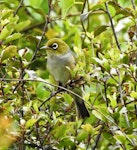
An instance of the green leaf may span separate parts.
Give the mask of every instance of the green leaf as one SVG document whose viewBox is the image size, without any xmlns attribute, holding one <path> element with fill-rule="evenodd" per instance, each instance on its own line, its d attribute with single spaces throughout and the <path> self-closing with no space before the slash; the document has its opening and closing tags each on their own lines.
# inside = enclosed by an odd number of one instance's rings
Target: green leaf
<svg viewBox="0 0 137 150">
<path fill-rule="evenodd" d="M 108 95 L 109 100 L 110 98 L 111 105 L 114 109 L 117 105 L 116 94 L 115 92 L 112 97 L 112 95 Z"/>
<path fill-rule="evenodd" d="M 93 126 L 92 126 L 88 123 L 81 126 L 81 127 L 84 131 L 89 133 L 89 134 L 93 132 L 94 128 L 93 130 Z"/>
<path fill-rule="evenodd" d="M 27 21 L 23 21 L 19 23 L 16 25 L 16 29 L 18 32 L 21 31 L 30 25 L 31 21 L 29 20 L 25 20 Z"/>
<path fill-rule="evenodd" d="M 91 9 L 92 11 L 97 10 L 101 10 L 105 9 L 104 3 L 108 0 L 103 0 L 99 1 L 99 2 L 94 4 L 93 2 Z"/>
<path fill-rule="evenodd" d="M 22 36 L 22 34 L 20 33 L 15 33 L 7 37 L 4 43 L 6 44 L 7 43 L 21 38 Z"/>
<path fill-rule="evenodd" d="M 115 16 L 116 12 L 115 8 L 111 5 L 108 5 L 109 9 L 109 11 L 112 17 Z"/>
<path fill-rule="evenodd" d="M 27 121 L 25 126 L 26 128 L 27 129 L 31 127 L 36 123 L 37 119 L 32 119 L 34 118 L 30 119 Z"/>
<path fill-rule="evenodd" d="M 130 96 L 137 99 L 137 92 L 133 91 L 130 93 Z"/>
<path fill-rule="evenodd" d="M 60 0 L 59 4 L 62 10 L 62 14 L 63 18 L 65 17 L 67 13 L 71 6 L 73 6 L 75 1 L 73 0 Z"/>
<path fill-rule="evenodd" d="M 92 113 L 94 116 L 103 121 L 105 119 L 104 116 L 103 116 L 98 112 L 95 110 L 93 110 Z"/>
<path fill-rule="evenodd" d="M 56 126 L 56 131 L 54 135 L 56 138 L 62 138 L 68 129 L 68 126 L 64 124 L 61 125 L 57 127 Z"/>
<path fill-rule="evenodd" d="M 42 16 L 44 20 L 45 19 L 45 13 L 40 9 L 39 8 L 35 8 L 31 6 L 26 6 L 26 7 L 31 8 L 31 9 L 28 9 L 31 10 L 30 12 L 32 13 L 32 14 L 36 19 L 39 19 L 39 16 L 38 15 Z M 32 10 L 31 9 L 32 9 Z"/>
<path fill-rule="evenodd" d="M 5 61 L 4 60 L 12 57 L 16 55 L 17 53 L 17 47 L 13 45 L 8 46 L 6 49 L 5 48 L 2 52 L 1 57 L 1 61 Z"/>
<path fill-rule="evenodd" d="M 88 137 L 89 133 L 88 135 L 88 132 L 86 132 L 83 130 L 78 134 L 77 138 L 78 142 L 80 142 Z"/>
<path fill-rule="evenodd" d="M 103 26 L 99 26 L 94 32 L 94 35 L 95 37 L 99 35 L 103 32 L 106 31 L 109 26 L 105 25 L 101 25 Z"/>
<path fill-rule="evenodd" d="M 124 144 L 126 141 L 126 137 L 123 135 L 114 135 L 114 138 L 120 142 L 122 144 Z"/>
<path fill-rule="evenodd" d="M 33 105 L 34 110 L 38 113 L 39 112 L 38 105 L 35 101 L 35 103 Z"/>
<path fill-rule="evenodd" d="M 4 9 L 2 12 L 1 16 L 1 20 L 2 18 L 3 20 L 8 18 L 13 12 L 14 11 L 9 9 L 9 10 Z"/>
<path fill-rule="evenodd" d="M 38 98 L 42 99 L 46 98 L 50 95 L 49 91 L 48 91 L 45 89 L 43 84 L 41 83 L 39 83 L 36 89 L 36 93 Z"/>
<path fill-rule="evenodd" d="M 11 26 L 15 26 L 12 24 L 10 24 L 6 26 L 2 29 L 0 36 L 0 40 L 3 40 L 11 34 L 14 30 L 15 29 Z"/>
<path fill-rule="evenodd" d="M 70 148 L 70 146 L 74 146 L 74 142 L 72 141 L 71 136 L 67 136 L 69 137 L 65 137 L 59 142 L 59 146 L 61 147 L 59 147 L 61 150 L 62 146 L 66 148 L 68 148 L 66 147 Z"/>
<path fill-rule="evenodd" d="M 64 95 L 64 100 L 69 104 L 71 104 L 73 100 L 71 96 L 69 94 L 65 93 L 64 93 L 63 97 Z"/>
</svg>

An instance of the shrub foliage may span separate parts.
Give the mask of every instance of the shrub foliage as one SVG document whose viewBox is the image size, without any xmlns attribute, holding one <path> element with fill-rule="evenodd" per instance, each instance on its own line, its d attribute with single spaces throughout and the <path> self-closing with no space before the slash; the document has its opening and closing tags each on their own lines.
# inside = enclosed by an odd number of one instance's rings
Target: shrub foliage
<svg viewBox="0 0 137 150">
<path fill-rule="evenodd" d="M 22 150 L 27 149 L 76 149 L 80 150 L 84 149 L 109 150 L 113 149 L 122 150 L 132 150 L 137 148 L 137 56 L 137 8 L 136 10 L 137 1 L 133 0 L 76 0 L 62 0 L 58 1 L 54 0 L 0 0 L 0 7 L 1 17 L 0 26 L 0 142 L 0 149 L 18 149 Z M 39 48 L 49 39 L 54 37 L 62 38 L 70 47 L 76 55 L 77 63 L 76 68 L 72 73 L 74 76 L 77 72 L 83 79 L 84 83 L 83 88 L 83 97 L 90 113 L 90 117 L 84 120 L 78 120 L 76 117 L 75 107 L 72 98 L 67 90 L 60 92 L 46 68 L 46 52 Z"/>
</svg>

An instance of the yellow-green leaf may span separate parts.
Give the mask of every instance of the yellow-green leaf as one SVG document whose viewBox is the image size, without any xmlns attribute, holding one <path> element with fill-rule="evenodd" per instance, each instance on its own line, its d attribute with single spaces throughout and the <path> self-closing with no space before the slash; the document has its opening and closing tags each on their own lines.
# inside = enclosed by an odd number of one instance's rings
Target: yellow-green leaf
<svg viewBox="0 0 137 150">
<path fill-rule="evenodd" d="M 29 119 L 26 123 L 25 127 L 27 128 L 31 127 L 35 124 L 37 120 L 33 118 L 31 119 Z"/>
<path fill-rule="evenodd" d="M 17 47 L 13 45 L 8 46 L 6 49 L 5 48 L 2 52 L 1 57 L 1 61 L 5 61 L 4 60 L 12 57 L 16 55 L 17 53 Z"/>
<path fill-rule="evenodd" d="M 90 133 L 92 133 L 93 129 L 93 127 L 88 123 L 81 126 L 81 128 L 87 132 Z"/>
<path fill-rule="evenodd" d="M 124 144 L 126 141 L 126 137 L 123 135 L 115 135 L 114 138 L 120 142 L 122 144 Z"/>
<path fill-rule="evenodd" d="M 18 39 L 22 37 L 22 34 L 20 33 L 15 33 L 7 37 L 4 43 L 7 43 Z"/>
<path fill-rule="evenodd" d="M 133 91 L 130 93 L 130 95 L 131 97 L 136 98 L 137 98 L 137 92 Z"/>
</svg>

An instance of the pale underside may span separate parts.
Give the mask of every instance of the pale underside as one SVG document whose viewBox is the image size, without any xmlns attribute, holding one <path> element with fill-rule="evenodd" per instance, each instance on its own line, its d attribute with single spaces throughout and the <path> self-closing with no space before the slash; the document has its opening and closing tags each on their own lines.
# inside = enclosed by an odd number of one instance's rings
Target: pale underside
<svg viewBox="0 0 137 150">
<path fill-rule="evenodd" d="M 73 69 L 75 66 L 75 60 L 73 55 L 70 50 L 68 53 L 61 55 L 48 54 L 47 67 L 50 73 L 53 77 L 56 80 L 54 81 L 61 82 L 62 84 L 66 84 L 71 78 L 70 72 L 69 69 Z"/>
</svg>

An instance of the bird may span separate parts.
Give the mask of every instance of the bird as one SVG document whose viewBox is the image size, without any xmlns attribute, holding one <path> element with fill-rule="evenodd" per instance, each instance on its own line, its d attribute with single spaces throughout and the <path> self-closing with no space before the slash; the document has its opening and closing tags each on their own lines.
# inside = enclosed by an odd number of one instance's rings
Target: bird
<svg viewBox="0 0 137 150">
<path fill-rule="evenodd" d="M 50 74 L 57 83 L 59 83 L 64 86 L 71 80 L 72 80 L 72 76 L 70 72 L 70 70 L 72 70 L 74 69 L 76 65 L 76 61 L 73 53 L 70 49 L 70 48 L 67 43 L 62 40 L 63 39 L 57 38 L 52 38 L 42 47 L 40 48 L 46 50 L 47 54 L 47 70 L 48 70 Z M 75 95 L 73 95 L 74 102 L 76 106 L 76 110 L 78 119 L 84 119 L 90 116 L 88 111 L 83 100 L 79 97 Z M 82 94 L 82 90 L 79 88 L 81 87 L 77 88 L 74 87 L 72 90 L 72 91 L 81 96 Z"/>
</svg>

